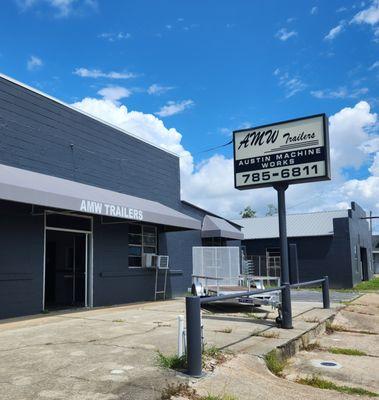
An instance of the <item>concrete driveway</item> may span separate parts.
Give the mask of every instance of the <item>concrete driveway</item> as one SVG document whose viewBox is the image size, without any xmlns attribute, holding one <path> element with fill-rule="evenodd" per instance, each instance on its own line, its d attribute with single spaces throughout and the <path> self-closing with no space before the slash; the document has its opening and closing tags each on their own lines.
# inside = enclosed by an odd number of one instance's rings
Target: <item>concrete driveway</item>
<svg viewBox="0 0 379 400">
<path fill-rule="evenodd" d="M 69 399 L 83 400 L 144 399 L 159 399 L 161 391 L 168 383 L 188 380 L 181 375 L 158 367 L 155 362 L 157 350 L 170 355 L 176 353 L 177 337 L 177 316 L 184 313 L 184 299 L 163 302 L 148 303 L 43 316 L 32 318 L 6 321 L 0 324 L 0 391 L 2 400 Z M 329 316 L 334 310 L 323 310 L 320 303 L 302 302 L 294 304 L 294 330 L 281 330 L 276 328 L 274 322 L 275 314 L 268 308 L 254 309 L 254 313 L 249 313 L 250 307 L 241 309 L 229 308 L 203 312 L 206 342 L 234 352 L 248 354 L 257 357 L 299 335 L 316 324 L 318 320 Z M 270 330 L 269 339 L 263 335 Z"/>
</svg>

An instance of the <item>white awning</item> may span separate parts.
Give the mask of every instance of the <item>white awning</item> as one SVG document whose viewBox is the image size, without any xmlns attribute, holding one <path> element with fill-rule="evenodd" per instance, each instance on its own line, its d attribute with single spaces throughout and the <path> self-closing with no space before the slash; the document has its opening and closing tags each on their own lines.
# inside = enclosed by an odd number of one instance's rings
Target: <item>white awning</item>
<svg viewBox="0 0 379 400">
<path fill-rule="evenodd" d="M 76 182 L 26 170 L 0 164 L 0 199 L 61 209 L 137 221 L 142 221 L 179 228 L 201 230 L 201 222 L 160 203 Z"/>
<path fill-rule="evenodd" d="M 220 237 L 229 239 L 242 240 L 244 237 L 243 233 L 229 222 L 221 218 L 218 218 L 214 216 L 206 215 L 203 220 L 201 235 L 203 238 L 216 237 Z"/>
</svg>

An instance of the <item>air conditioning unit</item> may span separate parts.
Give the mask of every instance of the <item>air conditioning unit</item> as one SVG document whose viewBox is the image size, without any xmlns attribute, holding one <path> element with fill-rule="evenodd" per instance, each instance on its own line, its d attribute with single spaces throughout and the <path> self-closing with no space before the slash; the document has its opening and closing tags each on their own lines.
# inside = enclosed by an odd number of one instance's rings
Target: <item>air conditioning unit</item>
<svg viewBox="0 0 379 400">
<path fill-rule="evenodd" d="M 154 268 L 156 267 L 157 257 L 155 254 L 149 253 L 143 255 L 143 267 L 148 268 Z"/>
<path fill-rule="evenodd" d="M 168 269 L 169 265 L 169 256 L 165 255 L 158 255 L 156 264 L 157 268 L 162 269 Z"/>
</svg>

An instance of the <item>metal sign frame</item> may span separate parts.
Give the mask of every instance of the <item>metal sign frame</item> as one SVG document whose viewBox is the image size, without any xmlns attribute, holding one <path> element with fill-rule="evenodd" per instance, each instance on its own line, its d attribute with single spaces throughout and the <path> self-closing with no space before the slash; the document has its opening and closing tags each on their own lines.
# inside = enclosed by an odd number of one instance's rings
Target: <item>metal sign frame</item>
<svg viewBox="0 0 379 400">
<path fill-rule="evenodd" d="M 325 113 L 322 113 L 309 116 L 287 120 L 258 126 L 245 129 L 237 130 L 233 131 L 233 156 L 234 165 L 233 163 L 234 177 L 234 187 L 239 190 L 246 190 L 255 188 L 272 187 L 278 184 L 296 184 L 310 182 L 331 180 L 330 161 L 329 131 L 328 128 L 328 119 Z M 316 118 L 321 117 L 323 121 L 322 125 L 324 142 L 323 147 L 325 150 L 325 174 L 321 176 L 296 179 L 284 179 L 276 181 L 240 186 L 237 185 L 236 158 L 236 133 L 252 131 L 273 126 L 284 125 L 290 123 Z"/>
</svg>

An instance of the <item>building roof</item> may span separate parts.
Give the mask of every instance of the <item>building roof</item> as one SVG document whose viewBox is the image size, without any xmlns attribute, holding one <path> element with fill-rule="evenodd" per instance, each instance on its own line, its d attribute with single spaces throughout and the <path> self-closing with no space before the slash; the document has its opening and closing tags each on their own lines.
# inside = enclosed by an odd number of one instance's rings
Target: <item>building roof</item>
<svg viewBox="0 0 379 400">
<path fill-rule="evenodd" d="M 0 199 L 55 208 L 113 217 L 121 219 L 143 221 L 184 229 L 201 229 L 201 222 L 198 220 L 157 202 L 81 183 L 73 181 L 0 164 Z"/>
<path fill-rule="evenodd" d="M 333 235 L 333 219 L 348 217 L 348 210 L 338 210 L 334 211 L 329 211 L 309 213 L 287 215 L 287 233 L 288 237 L 297 237 L 322 236 Z M 234 221 L 243 226 L 242 230 L 245 240 L 250 239 L 254 239 L 275 238 L 279 237 L 278 216 L 274 216 L 251 218 L 247 218 L 236 220 Z"/>
<path fill-rule="evenodd" d="M 203 238 L 216 237 L 226 238 L 229 239 L 241 240 L 245 237 L 242 232 L 230 223 L 224 219 L 213 216 L 207 215 L 203 219 L 201 235 Z"/>
<path fill-rule="evenodd" d="M 222 219 L 228 222 L 238 228 L 242 227 L 242 225 L 235 221 L 230 219 L 225 218 L 221 216 L 210 211 L 200 207 L 190 202 L 185 200 L 181 200 L 182 203 L 190 207 L 198 210 L 209 215 L 217 218 Z"/>
</svg>

